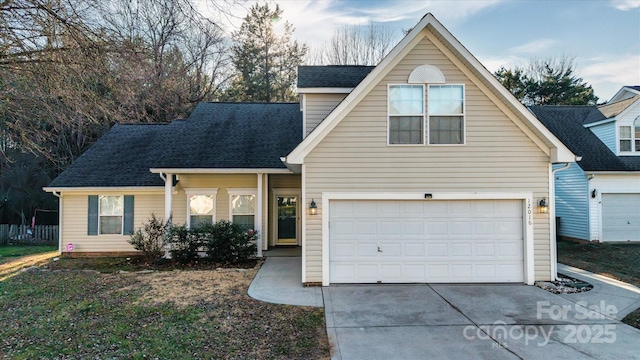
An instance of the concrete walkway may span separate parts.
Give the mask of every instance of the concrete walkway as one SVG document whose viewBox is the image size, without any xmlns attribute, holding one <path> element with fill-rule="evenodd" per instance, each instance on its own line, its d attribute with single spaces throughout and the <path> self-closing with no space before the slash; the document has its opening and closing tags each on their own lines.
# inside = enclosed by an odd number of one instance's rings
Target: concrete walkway
<svg viewBox="0 0 640 360">
<path fill-rule="evenodd" d="M 587 293 L 556 295 L 534 286 L 520 285 L 452 285 L 440 284 L 392 285 L 334 285 L 322 288 L 306 288 L 301 285 L 301 257 L 268 257 L 249 288 L 249 294 L 256 299 L 276 303 L 311 306 L 324 306 L 332 359 L 418 359 L 441 358 L 510 359 L 594 358 L 615 359 L 640 359 L 639 343 L 640 331 L 620 322 L 623 317 L 640 306 L 640 288 L 581 270 L 559 264 L 558 268 L 560 273 L 591 283 L 595 287 Z"/>
<path fill-rule="evenodd" d="M 560 294 L 560 296 L 574 303 L 585 302 L 590 306 L 599 308 L 602 307 L 601 301 L 605 301 L 607 306 L 615 306 L 616 309 L 615 318 L 621 320 L 627 315 L 640 307 L 640 288 L 623 282 L 577 268 L 562 264 L 558 264 L 558 272 L 567 276 L 578 279 L 593 285 L 593 289 L 585 293 L 571 294 Z"/>
<path fill-rule="evenodd" d="M 294 305 L 323 307 L 322 288 L 318 287 L 304 287 L 302 284 L 301 268 L 302 264 L 301 257 L 280 256 L 268 256 L 249 287 L 248 294 L 255 299 L 267 302 Z"/>
</svg>

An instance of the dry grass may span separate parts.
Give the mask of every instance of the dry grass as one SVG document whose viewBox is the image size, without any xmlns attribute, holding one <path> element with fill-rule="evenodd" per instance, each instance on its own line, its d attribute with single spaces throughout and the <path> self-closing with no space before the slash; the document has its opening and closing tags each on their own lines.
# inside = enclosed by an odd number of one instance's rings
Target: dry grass
<svg viewBox="0 0 640 360">
<path fill-rule="evenodd" d="M 0 357 L 15 358 L 57 358 L 61 359 L 110 358 L 136 358 L 243 359 L 247 358 L 292 359 L 321 359 L 329 357 L 329 347 L 325 329 L 323 309 L 272 304 L 258 301 L 247 296 L 247 288 L 258 269 L 183 270 L 143 273 L 120 273 L 115 269 L 110 269 L 109 273 L 88 270 L 87 260 L 82 262 L 84 270 L 70 270 L 68 264 L 59 265 L 62 270 L 53 270 L 54 266 L 32 269 L 0 283 L 0 323 L 4 324 Z"/>
</svg>

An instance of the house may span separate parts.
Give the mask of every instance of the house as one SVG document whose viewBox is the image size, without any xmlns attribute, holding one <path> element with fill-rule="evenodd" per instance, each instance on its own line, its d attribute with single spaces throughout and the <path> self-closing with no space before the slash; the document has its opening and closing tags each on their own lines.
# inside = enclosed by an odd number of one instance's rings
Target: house
<svg viewBox="0 0 640 360">
<path fill-rule="evenodd" d="M 377 67 L 338 66 L 300 67 L 298 85 L 300 104 L 242 104 L 214 103 L 200 104 L 188 119 L 165 125 L 117 125 L 45 189 L 61 196 L 61 252 L 72 242 L 76 253 L 131 252 L 127 234 L 154 213 L 172 217 L 174 224 L 229 219 L 259 230 L 258 257 L 264 250 L 284 244 L 302 247 L 302 284 L 327 285 L 334 283 L 516 282 L 532 284 L 537 280 L 550 280 L 556 275 L 554 206 L 537 206 L 553 199 L 552 165 L 577 161 L 575 155 L 493 77 L 430 13 L 426 15 Z"/>
<path fill-rule="evenodd" d="M 559 224 L 557 234 L 562 238 L 606 242 L 640 241 L 640 86 L 623 87 L 607 104 L 599 106 L 535 106 L 530 109 L 544 124 L 582 160 L 572 163 L 567 167 L 554 164 L 554 174 L 556 201 L 556 214 Z"/>
</svg>

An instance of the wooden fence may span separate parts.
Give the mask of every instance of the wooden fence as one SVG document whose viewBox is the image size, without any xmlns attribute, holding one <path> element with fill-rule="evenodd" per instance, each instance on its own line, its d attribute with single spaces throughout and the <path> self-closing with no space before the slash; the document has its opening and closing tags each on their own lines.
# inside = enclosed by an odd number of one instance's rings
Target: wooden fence
<svg viewBox="0 0 640 360">
<path fill-rule="evenodd" d="M 0 224 L 0 245 L 6 245 L 10 244 L 17 245 L 57 245 L 59 237 L 59 226 L 55 225 L 38 225 L 33 228 L 26 225 L 18 225 Z"/>
</svg>

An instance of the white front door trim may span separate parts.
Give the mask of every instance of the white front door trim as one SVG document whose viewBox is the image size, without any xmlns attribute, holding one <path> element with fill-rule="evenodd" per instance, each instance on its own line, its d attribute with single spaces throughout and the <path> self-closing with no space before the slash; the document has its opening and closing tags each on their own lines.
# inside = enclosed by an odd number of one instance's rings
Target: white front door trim
<svg viewBox="0 0 640 360">
<path fill-rule="evenodd" d="M 303 204 L 301 201 L 301 188 L 272 188 L 272 217 L 271 221 L 272 231 L 272 237 L 271 246 L 276 246 L 278 238 L 278 209 L 277 198 L 280 196 L 293 196 L 297 197 L 298 201 L 296 208 L 296 245 L 301 246 L 301 212 Z"/>
<path fill-rule="evenodd" d="M 436 192 L 432 193 L 424 192 L 385 193 L 365 192 L 352 193 L 342 192 L 323 192 L 322 198 L 322 286 L 330 286 L 329 268 L 330 264 L 330 235 L 329 231 L 330 215 L 330 200 L 420 200 L 424 201 L 445 200 L 499 200 L 504 199 L 523 200 L 524 244 L 524 280 L 526 284 L 533 285 L 535 280 L 534 271 L 534 236 L 533 223 L 534 209 L 532 192 Z"/>
</svg>

